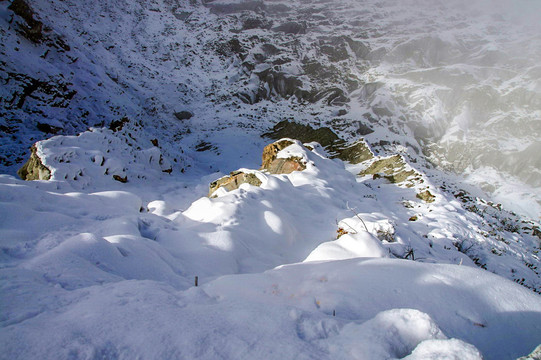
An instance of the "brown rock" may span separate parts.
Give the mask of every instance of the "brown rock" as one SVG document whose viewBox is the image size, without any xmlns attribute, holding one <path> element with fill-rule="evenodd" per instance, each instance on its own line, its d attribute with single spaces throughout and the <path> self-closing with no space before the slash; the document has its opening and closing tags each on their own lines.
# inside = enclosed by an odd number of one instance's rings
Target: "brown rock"
<svg viewBox="0 0 541 360">
<path fill-rule="evenodd" d="M 22 168 L 17 171 L 17 173 L 21 179 L 29 181 L 32 180 L 49 180 L 51 176 L 51 171 L 43 164 L 41 160 L 37 154 L 37 148 L 35 144 L 31 148 L 31 155 L 28 161 L 24 164 Z"/>
<path fill-rule="evenodd" d="M 261 169 L 268 169 L 271 164 L 276 158 L 278 152 L 293 144 L 293 142 L 289 140 L 285 139 L 278 141 L 268 145 L 263 149 L 262 160 L 262 164 Z"/>
<path fill-rule="evenodd" d="M 306 167 L 301 158 L 297 157 L 291 157 L 289 158 L 280 158 L 276 159 L 271 163 L 267 169 L 271 174 L 289 174 L 295 171 L 302 171 L 306 169 Z"/>
<path fill-rule="evenodd" d="M 383 174 L 384 177 L 392 183 L 400 183 L 410 178 L 417 177 L 421 177 L 415 170 L 406 170 L 406 164 L 401 155 L 395 155 L 390 157 L 380 159 L 371 164 L 368 168 L 364 170 L 359 173 L 360 176 L 369 175 Z"/>
<path fill-rule="evenodd" d="M 213 193 L 217 190 L 222 187 L 229 191 L 233 190 L 238 189 L 241 184 L 246 183 L 255 186 L 260 186 L 262 183 L 255 174 L 251 173 L 245 173 L 241 171 L 234 171 L 228 176 L 223 177 L 211 183 L 209 188 L 209 192 L 208 196 L 211 197 Z"/>
<path fill-rule="evenodd" d="M 416 197 L 428 203 L 434 202 L 435 198 L 436 197 L 432 194 L 431 194 L 429 190 L 426 190 L 422 192 L 417 194 Z"/>
<path fill-rule="evenodd" d="M 281 158 L 277 158 L 278 152 L 293 144 L 293 142 L 286 139 L 284 139 L 268 145 L 264 148 L 262 158 L 262 170 L 266 170 L 272 174 L 288 174 L 294 171 L 301 171 L 307 169 L 302 159 L 298 157 Z"/>
<path fill-rule="evenodd" d="M 128 179 L 127 180 L 127 176 L 122 177 L 119 175 L 115 175 L 117 174 L 113 175 L 113 179 L 122 183 L 127 183 Z"/>
</svg>

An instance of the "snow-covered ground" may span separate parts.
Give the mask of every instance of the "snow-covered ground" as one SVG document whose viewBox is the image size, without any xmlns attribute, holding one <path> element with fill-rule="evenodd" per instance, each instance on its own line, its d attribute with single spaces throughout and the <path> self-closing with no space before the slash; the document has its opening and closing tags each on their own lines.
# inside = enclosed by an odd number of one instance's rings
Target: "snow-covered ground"
<svg viewBox="0 0 541 360">
<path fill-rule="evenodd" d="M 42 25 L 40 42 L 22 34 L 27 20 L 7 8 L 12 2 L 0 2 L 0 104 L 0 306 L 0 359 L 239 359 L 513 359 L 530 353 L 541 341 L 541 294 L 539 219 L 541 214 L 538 146 L 540 113 L 538 5 L 535 1 L 495 2 L 369 1 L 304 2 L 300 1 L 123 1 L 28 1 Z M 355 165 L 341 161 L 314 142 L 306 146 L 297 141 L 277 154 L 279 158 L 297 157 L 307 168 L 284 175 L 259 170 L 263 147 L 273 141 L 260 136 L 284 118 L 319 127 L 328 126 L 350 143 L 364 137 L 377 157 Z M 384 176 L 358 174 L 390 155 L 398 155 L 413 178 L 395 183 Z M 14 176 L 35 141 L 36 153 L 51 172 L 51 180 L 24 181 Z M 245 184 L 229 192 L 221 188 L 208 198 L 210 182 L 240 168 L 260 180 L 260 187 Z M 428 190 L 435 197 L 424 200 L 418 195 Z M 530 218 L 506 211 L 507 207 Z"/>
<path fill-rule="evenodd" d="M 208 199 L 206 183 L 220 176 L 197 178 L 147 171 L 145 180 L 136 176 L 138 168 L 133 167 L 125 184 L 93 171 L 99 167 L 90 156 L 76 163 L 89 182 L 64 178 L 75 166 L 60 156 L 43 155 L 54 172 L 52 180 L 25 182 L 6 175 L 0 177 L 2 260 L 2 309 L 0 337 L 3 358 L 206 358 L 294 358 L 347 359 L 428 358 L 481 359 L 515 358 L 528 353 L 538 344 L 541 327 L 541 298 L 535 293 L 507 279 L 525 278 L 528 286 L 539 290 L 541 279 L 525 263 L 538 264 L 536 237 L 500 231 L 501 241 L 481 233 L 489 229 L 481 217 L 464 210 L 457 200 L 429 185 L 437 199 L 431 204 L 415 197 L 418 189 L 353 175 L 361 165 L 346 167 L 342 161 L 328 159 L 321 147 L 311 143 L 312 152 L 297 142 L 277 155 L 301 157 L 306 162 L 306 170 L 281 176 L 253 170 L 262 181 L 261 187 L 244 184 L 237 190 L 216 192 L 217 197 Z M 41 153 L 62 149 L 54 141 L 71 140 L 61 137 L 42 143 Z M 96 131 L 79 137 L 102 136 L 115 136 L 111 130 Z M 489 271 L 478 268 L 472 259 L 478 258 Z M 123 154 L 111 145 L 111 154 Z M 101 150 L 96 140 L 94 152 Z M 193 285 L 197 275 L 199 288 Z"/>
</svg>

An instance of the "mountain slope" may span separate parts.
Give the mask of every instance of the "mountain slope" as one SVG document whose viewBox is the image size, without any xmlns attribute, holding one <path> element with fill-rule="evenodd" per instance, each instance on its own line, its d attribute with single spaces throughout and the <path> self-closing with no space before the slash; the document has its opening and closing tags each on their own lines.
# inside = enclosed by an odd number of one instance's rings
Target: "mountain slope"
<svg viewBox="0 0 541 360">
<path fill-rule="evenodd" d="M 130 358 L 314 358 L 321 359 L 382 358 L 515 358 L 530 353 L 539 343 L 541 303 L 538 160 L 539 76 L 534 60 L 539 52 L 534 2 L 524 1 L 518 11 L 496 2 L 488 12 L 485 3 L 406 1 L 397 4 L 385 1 L 184 1 L 171 0 L 95 2 L 80 0 L 34 2 L 0 2 L 0 73 L 4 84 L 0 90 L 0 197 L 0 330 L 1 358 L 119 359 Z M 19 174 L 34 182 L 14 178 L 33 144 L 31 160 Z M 503 207 L 471 183 L 483 186 L 495 199 L 506 198 Z M 532 18 L 521 17 L 527 8 Z"/>
</svg>

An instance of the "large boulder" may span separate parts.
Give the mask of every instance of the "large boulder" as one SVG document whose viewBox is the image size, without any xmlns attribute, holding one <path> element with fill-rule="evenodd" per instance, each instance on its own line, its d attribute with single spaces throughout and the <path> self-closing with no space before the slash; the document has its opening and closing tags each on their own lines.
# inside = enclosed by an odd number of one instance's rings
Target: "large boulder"
<svg viewBox="0 0 541 360">
<path fill-rule="evenodd" d="M 285 158 L 278 157 L 278 153 L 294 143 L 294 142 L 288 139 L 282 139 L 280 140 L 268 145 L 264 148 L 262 158 L 262 165 L 261 169 L 267 171 L 272 174 L 288 174 L 294 171 L 301 171 L 306 169 L 306 165 L 302 158 L 293 156 Z"/>
<path fill-rule="evenodd" d="M 262 182 L 254 173 L 247 173 L 239 170 L 237 171 L 231 172 L 229 176 L 225 176 L 211 183 L 209 188 L 209 192 L 208 196 L 211 197 L 219 188 L 223 188 L 228 191 L 231 191 L 239 188 L 241 184 L 246 183 L 255 186 L 261 186 Z"/>
<path fill-rule="evenodd" d="M 35 144 L 31 148 L 31 155 L 28 161 L 24 164 L 22 168 L 17 171 L 17 173 L 21 179 L 29 181 L 32 180 L 49 180 L 51 177 L 51 172 L 42 162 L 40 158 L 37 153 L 37 148 Z"/>
</svg>

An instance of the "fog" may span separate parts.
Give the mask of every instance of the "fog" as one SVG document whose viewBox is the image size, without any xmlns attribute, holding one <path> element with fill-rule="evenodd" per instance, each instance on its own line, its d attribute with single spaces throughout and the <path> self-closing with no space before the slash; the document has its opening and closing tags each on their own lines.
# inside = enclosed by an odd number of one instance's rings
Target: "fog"
<svg viewBox="0 0 541 360">
<path fill-rule="evenodd" d="M 390 1 L 378 3 L 384 14 L 381 24 L 381 38 L 371 40 L 372 47 L 382 46 L 386 51 L 380 62 L 369 70 L 370 79 L 385 84 L 368 99 L 370 105 L 394 109 L 396 115 L 406 119 L 407 124 L 423 144 L 431 160 L 437 165 L 464 175 L 471 181 L 514 209 L 539 220 L 541 215 L 541 72 L 541 2 L 532 0 L 508 1 L 436 1 L 408 0 L 399 4 Z M 522 181 L 526 186 L 515 186 Z"/>
</svg>

